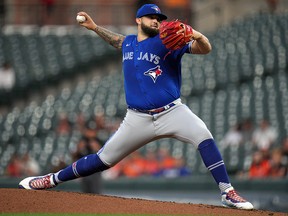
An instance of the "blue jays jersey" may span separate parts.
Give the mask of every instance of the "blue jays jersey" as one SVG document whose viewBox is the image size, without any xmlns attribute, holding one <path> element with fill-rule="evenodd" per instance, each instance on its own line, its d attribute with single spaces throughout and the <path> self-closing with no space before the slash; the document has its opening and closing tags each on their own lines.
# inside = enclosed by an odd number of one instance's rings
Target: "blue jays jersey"
<svg viewBox="0 0 288 216">
<path fill-rule="evenodd" d="M 189 52 L 189 46 L 188 44 L 182 48 L 171 52 L 163 45 L 161 40 L 157 34 L 157 36 L 148 38 L 140 42 L 137 41 L 137 35 L 127 35 L 122 45 L 123 61 L 124 84 L 126 95 L 126 101 L 129 106 L 136 109 L 148 110 L 158 108 L 166 105 L 179 98 L 180 97 L 181 81 L 181 59 L 185 52 Z"/>
</svg>

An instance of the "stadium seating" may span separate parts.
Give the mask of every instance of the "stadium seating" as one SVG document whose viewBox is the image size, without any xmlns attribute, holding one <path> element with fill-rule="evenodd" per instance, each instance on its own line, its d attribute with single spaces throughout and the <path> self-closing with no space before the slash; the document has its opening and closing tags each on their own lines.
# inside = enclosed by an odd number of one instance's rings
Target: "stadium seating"
<svg viewBox="0 0 288 216">
<path fill-rule="evenodd" d="M 226 132 L 239 121 L 249 117 L 256 123 L 266 117 L 279 132 L 279 141 L 288 135 L 288 70 L 287 66 L 288 58 L 288 14 L 259 14 L 238 21 L 227 27 L 223 27 L 208 35 L 214 49 L 211 54 L 203 56 L 185 55 L 182 64 L 183 71 L 182 94 L 183 100 L 207 125 L 218 143 Z M 6 166 L 14 153 L 24 154 L 27 150 L 36 158 L 44 172 L 49 170 L 48 164 L 56 164 L 59 157 L 63 157 L 66 162 L 71 162 L 69 151 L 81 136 L 80 132 L 73 130 L 69 135 L 59 135 L 55 132 L 59 119 L 59 113 L 66 112 L 71 124 L 76 124 L 76 116 L 83 111 L 88 119 L 96 112 L 103 109 L 109 118 L 122 118 L 126 110 L 121 71 L 117 71 L 109 75 L 96 76 L 92 79 L 78 83 L 75 88 L 63 88 L 57 95 L 50 95 L 41 103 L 32 102 L 22 110 L 16 107 L 7 114 L 0 116 L 0 175 L 4 174 Z M 25 88 L 36 82 L 47 82 L 51 80 L 60 79 L 64 74 L 79 73 L 79 66 L 95 60 L 103 59 L 111 54 L 109 47 L 98 38 L 90 35 L 80 36 L 74 32 L 70 33 L 48 33 L 43 31 L 28 36 L 23 34 L 15 33 L 8 35 L 1 34 L 0 41 L 0 61 L 7 59 L 13 59 L 13 64 L 17 73 L 17 85 Z M 192 146 L 175 140 L 165 139 L 150 143 L 142 149 L 142 153 L 150 149 L 157 149 L 162 145 L 169 145 L 172 155 L 176 157 L 186 157 L 187 165 L 192 169 L 194 174 L 203 174 L 207 172 L 201 161 L 196 149 Z M 251 148 L 247 146 L 230 146 L 226 148 L 219 146 L 226 162 L 229 172 L 233 173 L 237 170 L 247 168 L 251 162 Z"/>
<path fill-rule="evenodd" d="M 16 83 L 14 89 L 18 94 L 31 90 L 34 86 L 37 87 L 57 82 L 74 74 L 85 71 L 87 67 L 96 62 L 102 61 L 106 56 L 115 56 L 115 52 L 111 52 L 112 50 L 111 46 L 105 43 L 102 43 L 102 40 L 94 34 L 88 33 L 85 34 L 76 27 L 70 29 L 70 27 L 45 27 L 39 28 L 26 26 L 20 27 L 7 26 L 0 32 L 0 64 L 6 61 L 10 62 L 15 70 L 16 74 Z"/>
</svg>

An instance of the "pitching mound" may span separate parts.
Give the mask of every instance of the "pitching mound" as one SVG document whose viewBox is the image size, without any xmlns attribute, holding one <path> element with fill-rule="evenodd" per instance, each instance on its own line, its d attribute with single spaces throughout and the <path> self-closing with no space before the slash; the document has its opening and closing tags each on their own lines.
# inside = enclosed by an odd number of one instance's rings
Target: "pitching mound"
<svg viewBox="0 0 288 216">
<path fill-rule="evenodd" d="M 141 214 L 184 215 L 236 215 L 248 215 L 252 216 L 256 215 L 279 216 L 288 214 L 265 211 L 255 210 L 250 211 L 240 210 L 208 205 L 167 202 L 138 199 L 132 199 L 109 196 L 101 195 L 92 195 L 72 192 L 52 191 L 34 191 L 19 189 L 0 189 L 0 212 L 9 213 L 77 213 L 120 214 Z"/>
</svg>

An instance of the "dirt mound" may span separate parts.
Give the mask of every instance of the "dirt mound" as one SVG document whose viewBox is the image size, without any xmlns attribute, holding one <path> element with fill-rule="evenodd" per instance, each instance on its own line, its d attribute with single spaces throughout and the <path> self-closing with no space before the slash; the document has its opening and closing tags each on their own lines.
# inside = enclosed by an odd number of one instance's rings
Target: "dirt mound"
<svg viewBox="0 0 288 216">
<path fill-rule="evenodd" d="M 0 189 L 0 212 L 9 213 L 85 213 L 134 214 L 164 214 L 171 215 L 182 214 L 191 215 L 195 214 L 208 215 L 252 215 L 250 216 L 259 215 L 266 215 L 272 216 L 288 215 L 284 213 L 255 210 L 250 211 L 240 210 L 208 205 L 169 202 L 145 200 L 141 199 L 132 199 L 101 195 L 92 195 L 72 192 L 54 191 L 35 191 L 19 189 Z"/>
</svg>

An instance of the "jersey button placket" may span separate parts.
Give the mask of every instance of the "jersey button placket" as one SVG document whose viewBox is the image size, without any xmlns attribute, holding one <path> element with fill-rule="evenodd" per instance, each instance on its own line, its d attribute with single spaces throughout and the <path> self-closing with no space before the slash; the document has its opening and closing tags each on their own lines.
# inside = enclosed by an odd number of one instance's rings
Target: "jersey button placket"
<svg viewBox="0 0 288 216">
<path fill-rule="evenodd" d="M 145 95 L 146 97 L 147 93 L 145 89 L 145 85 L 143 81 L 143 77 L 142 79 L 143 74 L 139 71 L 139 64 L 140 64 L 138 59 L 139 55 L 139 46 L 138 42 L 135 43 L 135 47 L 134 51 L 136 59 L 135 57 L 134 62 L 134 63 L 136 71 L 136 78 L 138 82 L 138 84 L 144 96 Z"/>
<path fill-rule="evenodd" d="M 138 42 L 135 43 L 134 53 L 135 59 L 134 57 L 134 62 L 135 68 L 138 68 L 139 64 L 139 61 L 137 60 L 139 51 Z"/>
</svg>

